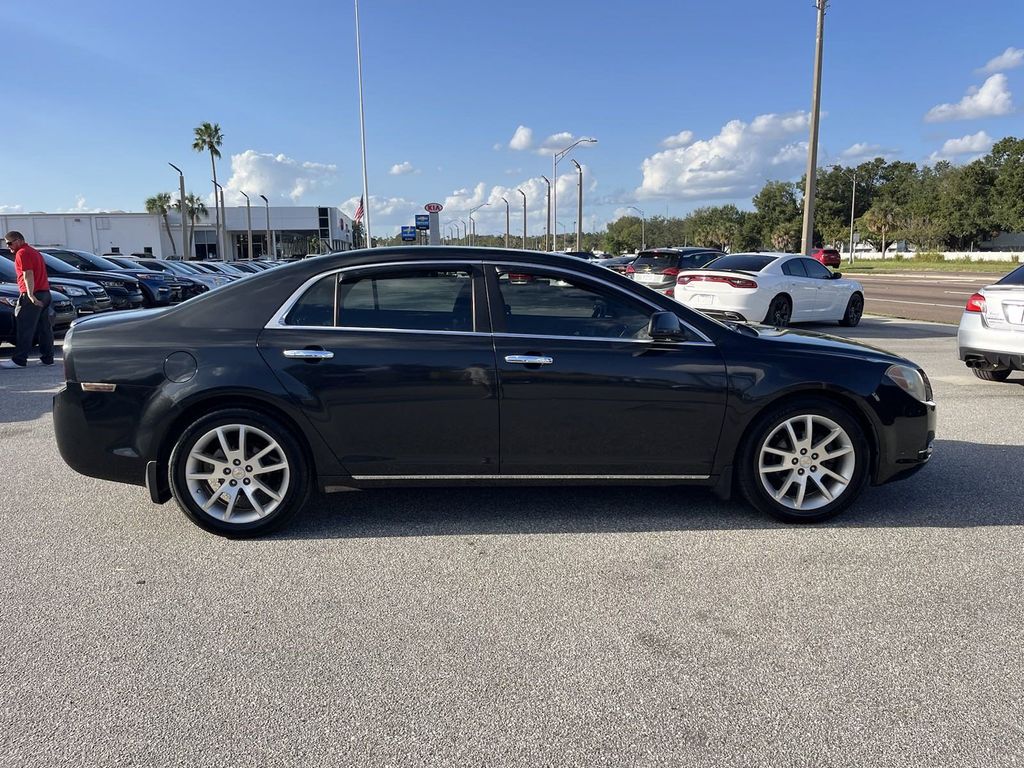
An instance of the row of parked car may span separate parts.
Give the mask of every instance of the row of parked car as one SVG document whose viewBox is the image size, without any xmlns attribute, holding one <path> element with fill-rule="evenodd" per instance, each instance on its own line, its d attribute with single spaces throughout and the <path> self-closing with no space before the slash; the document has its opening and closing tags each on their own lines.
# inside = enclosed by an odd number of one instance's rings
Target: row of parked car
<svg viewBox="0 0 1024 768">
<path fill-rule="evenodd" d="M 264 271 L 286 262 L 270 261 L 234 262 L 192 261 L 188 262 L 158 259 L 144 254 L 127 256 L 116 254 L 101 256 L 85 251 L 61 248 L 42 248 L 52 295 L 51 320 L 55 332 L 62 332 L 78 317 L 110 311 L 166 306 L 176 304 L 248 275 Z M 14 314 L 18 293 L 13 255 L 9 249 L 0 248 L 0 342 L 14 342 Z"/>
</svg>

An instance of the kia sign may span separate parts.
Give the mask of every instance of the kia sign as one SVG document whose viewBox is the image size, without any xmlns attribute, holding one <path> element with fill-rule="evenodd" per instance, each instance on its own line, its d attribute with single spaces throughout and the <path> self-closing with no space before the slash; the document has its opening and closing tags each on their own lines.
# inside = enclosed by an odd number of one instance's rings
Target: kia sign
<svg viewBox="0 0 1024 768">
<path fill-rule="evenodd" d="M 438 203 L 429 203 L 424 206 L 424 209 L 429 213 L 440 213 L 443 209 L 443 205 Z"/>
<path fill-rule="evenodd" d="M 439 212 L 443 210 L 443 205 L 435 202 L 425 204 L 424 208 L 429 214 L 428 241 L 430 245 L 440 245 L 440 235 Z"/>
</svg>

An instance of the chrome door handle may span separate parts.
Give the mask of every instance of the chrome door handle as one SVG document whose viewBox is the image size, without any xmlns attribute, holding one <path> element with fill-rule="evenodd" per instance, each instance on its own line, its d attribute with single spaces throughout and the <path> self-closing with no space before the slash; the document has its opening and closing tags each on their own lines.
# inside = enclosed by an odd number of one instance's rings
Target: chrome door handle
<svg viewBox="0 0 1024 768">
<path fill-rule="evenodd" d="M 334 353 L 330 351 L 314 349 L 296 349 L 292 350 L 283 350 L 283 356 L 290 359 L 309 360 L 325 360 L 334 358 Z"/>
<path fill-rule="evenodd" d="M 508 355 L 504 358 L 507 363 L 530 365 L 549 365 L 554 363 L 553 357 L 537 355 Z"/>
</svg>

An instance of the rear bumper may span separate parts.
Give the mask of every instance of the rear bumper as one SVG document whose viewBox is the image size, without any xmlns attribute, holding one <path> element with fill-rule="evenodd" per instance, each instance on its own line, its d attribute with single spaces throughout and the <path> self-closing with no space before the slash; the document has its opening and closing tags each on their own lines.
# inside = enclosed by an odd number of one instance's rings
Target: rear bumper
<svg viewBox="0 0 1024 768">
<path fill-rule="evenodd" d="M 958 349 L 958 357 L 971 368 L 1024 370 L 1024 331 L 1018 331 L 1011 328 L 994 328 L 987 325 L 981 313 L 971 313 L 965 312 L 962 316 L 957 335 Z"/>
</svg>

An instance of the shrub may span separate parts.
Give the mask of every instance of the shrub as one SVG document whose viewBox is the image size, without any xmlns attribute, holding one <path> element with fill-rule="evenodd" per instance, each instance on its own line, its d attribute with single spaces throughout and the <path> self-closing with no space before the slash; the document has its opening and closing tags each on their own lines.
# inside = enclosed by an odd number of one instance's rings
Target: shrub
<svg viewBox="0 0 1024 768">
<path fill-rule="evenodd" d="M 915 261 L 932 263 L 943 262 L 946 260 L 943 253 L 939 252 L 918 252 L 915 257 Z"/>
</svg>

